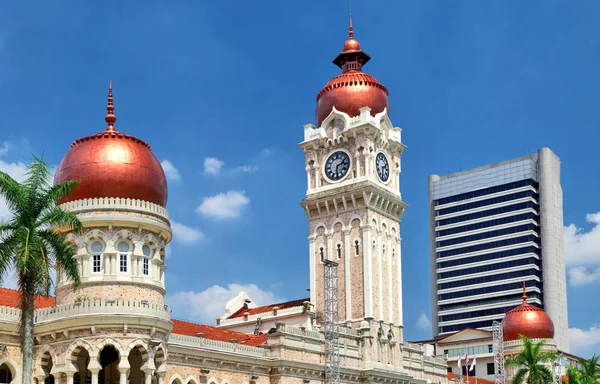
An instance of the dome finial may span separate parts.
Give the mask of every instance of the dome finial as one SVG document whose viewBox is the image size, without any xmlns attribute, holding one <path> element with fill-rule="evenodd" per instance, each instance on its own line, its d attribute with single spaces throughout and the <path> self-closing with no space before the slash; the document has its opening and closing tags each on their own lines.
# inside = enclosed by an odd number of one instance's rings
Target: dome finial
<svg viewBox="0 0 600 384">
<path fill-rule="evenodd" d="M 523 283 L 523 293 L 522 297 L 524 304 L 527 300 L 526 285 L 526 284 L 525 280 Z"/>
<path fill-rule="evenodd" d="M 115 123 L 117 119 L 113 112 L 114 112 L 113 98 L 112 87 L 112 79 L 109 83 L 108 101 L 107 110 L 107 114 L 105 117 L 105 121 L 107 122 L 108 126 L 106 130 L 107 131 L 117 131 L 114 127 L 114 123 Z"/>
<path fill-rule="evenodd" d="M 350 10 L 349 19 L 349 39 L 353 39 L 353 31 L 352 14 Z"/>
</svg>

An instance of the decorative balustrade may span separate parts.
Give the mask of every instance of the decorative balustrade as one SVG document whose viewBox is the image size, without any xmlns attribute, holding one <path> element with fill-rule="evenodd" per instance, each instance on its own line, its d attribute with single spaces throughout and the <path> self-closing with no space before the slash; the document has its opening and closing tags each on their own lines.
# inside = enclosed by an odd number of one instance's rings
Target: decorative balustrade
<svg viewBox="0 0 600 384">
<path fill-rule="evenodd" d="M 299 314 L 303 312 L 304 308 L 303 306 L 297 306 L 278 310 L 276 315 L 271 311 L 250 315 L 246 318 L 242 317 L 238 317 L 229 319 L 222 319 L 219 324 L 220 326 L 224 326 L 238 323 L 248 321 L 255 321 L 259 318 L 262 320 L 264 320 L 275 317 L 280 317 L 288 315 Z"/>
<path fill-rule="evenodd" d="M 421 344 L 414 343 L 406 341 L 405 341 L 402 343 L 404 348 L 414 350 L 412 351 L 422 352 L 423 350 L 423 348 Z"/>
<path fill-rule="evenodd" d="M 338 330 L 339 330 L 339 334 L 344 335 L 352 336 L 357 337 L 359 336 L 359 332 L 355 329 L 347 327 L 339 327 Z"/>
<path fill-rule="evenodd" d="M 1 306 L 0 307 L 0 321 L 15 322 L 19 321 L 20 315 L 20 310 L 16 308 Z"/>
<path fill-rule="evenodd" d="M 236 353 L 258 357 L 265 357 L 265 351 L 263 348 L 255 347 L 234 343 L 225 342 L 216 340 L 207 339 L 203 337 L 198 337 L 175 334 L 171 334 L 167 342 L 171 345 L 177 345 L 195 348 L 199 348 L 208 349 L 230 353 Z"/>
<path fill-rule="evenodd" d="M 93 210 L 106 210 L 141 211 L 150 215 L 157 216 L 161 219 L 169 219 L 167 210 L 162 206 L 149 202 L 135 199 L 123 198 L 107 198 L 101 198 L 83 199 L 65 203 L 61 205 L 61 208 L 74 212 L 81 212 Z"/>
<path fill-rule="evenodd" d="M 156 317 L 169 321 L 170 319 L 170 310 L 168 306 L 149 303 L 142 301 L 116 300 L 96 300 L 92 301 L 84 301 L 35 310 L 34 322 L 41 323 L 71 317 L 98 315 L 130 315 Z"/>
</svg>

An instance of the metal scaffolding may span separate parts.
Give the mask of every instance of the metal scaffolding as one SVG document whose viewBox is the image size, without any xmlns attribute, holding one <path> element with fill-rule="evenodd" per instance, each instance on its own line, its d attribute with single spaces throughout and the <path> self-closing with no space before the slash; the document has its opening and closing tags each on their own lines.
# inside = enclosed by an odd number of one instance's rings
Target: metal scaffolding
<svg viewBox="0 0 600 384">
<path fill-rule="evenodd" d="M 503 336 L 502 323 L 495 321 L 493 324 L 493 350 L 494 356 L 495 378 L 495 384 L 505 384 L 504 354 L 503 341 Z"/>
<path fill-rule="evenodd" d="M 324 300 L 323 323 L 325 363 L 325 384 L 340 384 L 340 361 L 339 340 L 338 317 L 338 263 L 328 260 L 323 260 Z"/>
</svg>

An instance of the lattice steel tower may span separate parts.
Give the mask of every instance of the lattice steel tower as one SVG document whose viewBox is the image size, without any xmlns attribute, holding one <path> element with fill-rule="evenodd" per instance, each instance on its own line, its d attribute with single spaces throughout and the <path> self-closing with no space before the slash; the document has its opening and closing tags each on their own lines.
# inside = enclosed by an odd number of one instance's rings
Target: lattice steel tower
<svg viewBox="0 0 600 384">
<path fill-rule="evenodd" d="M 323 323 L 325 363 L 325 384 L 340 384 L 340 360 L 339 341 L 338 318 L 338 275 L 337 271 L 338 267 L 337 263 L 326 259 L 323 261 L 324 267 L 323 269 L 324 273 L 324 300 Z"/>
<path fill-rule="evenodd" d="M 495 384 L 505 384 L 504 356 L 502 322 L 493 322 L 493 350 L 494 356 L 495 378 Z"/>
</svg>

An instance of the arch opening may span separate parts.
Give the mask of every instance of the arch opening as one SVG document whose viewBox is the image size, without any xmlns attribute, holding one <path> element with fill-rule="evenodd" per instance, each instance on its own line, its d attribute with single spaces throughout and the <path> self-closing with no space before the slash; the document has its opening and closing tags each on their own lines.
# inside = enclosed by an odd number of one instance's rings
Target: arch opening
<svg viewBox="0 0 600 384">
<path fill-rule="evenodd" d="M 99 361 L 102 368 L 99 373 L 98 382 L 101 383 L 118 383 L 120 379 L 119 374 L 117 367 L 120 360 L 119 352 L 112 346 L 108 345 L 101 350 Z"/>
<path fill-rule="evenodd" d="M 0 384 L 8 384 L 12 382 L 13 378 L 13 372 L 6 362 L 0 365 Z"/>
</svg>

